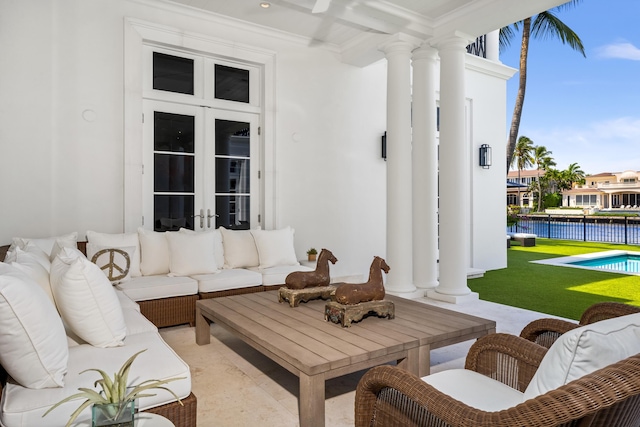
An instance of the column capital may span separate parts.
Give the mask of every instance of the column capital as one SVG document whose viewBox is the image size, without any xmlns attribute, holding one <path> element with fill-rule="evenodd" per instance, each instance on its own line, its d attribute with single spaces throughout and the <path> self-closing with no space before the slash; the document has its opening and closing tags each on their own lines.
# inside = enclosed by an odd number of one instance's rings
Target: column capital
<svg viewBox="0 0 640 427">
<path fill-rule="evenodd" d="M 384 52 L 386 56 L 396 53 L 405 53 L 410 54 L 416 47 L 420 45 L 420 40 L 412 36 L 402 33 L 398 33 L 391 36 L 383 43 L 379 45 L 378 49 L 383 52 Z"/>
<path fill-rule="evenodd" d="M 435 38 L 430 41 L 430 45 L 438 49 L 439 51 L 453 49 L 465 49 L 466 51 L 466 46 L 473 42 L 476 38 L 468 34 L 464 33 L 460 31 L 454 31 L 454 32 L 440 36 Z"/>
<path fill-rule="evenodd" d="M 413 50 L 412 55 L 412 59 L 415 63 L 415 61 L 426 60 L 431 60 L 435 61 L 438 56 L 438 50 L 431 46 L 429 42 L 423 42 L 420 46 Z"/>
</svg>

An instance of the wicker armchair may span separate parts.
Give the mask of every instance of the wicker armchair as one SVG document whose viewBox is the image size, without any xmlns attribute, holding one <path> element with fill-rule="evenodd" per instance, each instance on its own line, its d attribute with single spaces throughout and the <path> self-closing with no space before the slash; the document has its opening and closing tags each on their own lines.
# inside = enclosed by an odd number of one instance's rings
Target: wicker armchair
<svg viewBox="0 0 640 427">
<path fill-rule="evenodd" d="M 623 427 L 640 425 L 640 353 L 608 366 L 546 393 L 507 409 L 493 412 L 484 411 L 467 405 L 446 394 L 405 370 L 387 365 L 373 368 L 366 373 L 357 386 L 355 404 L 355 425 L 360 427 L 369 426 L 549 426 L 614 426 Z M 519 337 L 502 334 L 491 334 L 480 339 L 473 345 L 467 357 L 465 368 L 481 373 L 521 391 L 526 388 L 547 350 L 543 347 Z"/>
<path fill-rule="evenodd" d="M 567 332 L 580 326 L 591 324 L 598 321 L 640 312 L 640 307 L 625 304 L 616 302 L 602 302 L 594 304 L 585 310 L 578 323 L 570 322 L 565 320 L 550 318 L 537 319 L 528 324 L 520 333 L 521 337 L 548 348 L 556 341 L 558 337 Z"/>
</svg>

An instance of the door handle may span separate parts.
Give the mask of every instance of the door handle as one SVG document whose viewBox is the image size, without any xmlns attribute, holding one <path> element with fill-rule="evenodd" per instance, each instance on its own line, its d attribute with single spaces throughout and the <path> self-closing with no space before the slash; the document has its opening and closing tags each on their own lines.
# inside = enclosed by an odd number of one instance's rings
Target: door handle
<svg viewBox="0 0 640 427">
<path fill-rule="evenodd" d="M 203 229 L 204 227 L 204 209 L 200 209 L 200 214 L 198 215 L 194 215 L 194 219 L 195 217 L 199 217 L 200 219 L 200 228 Z"/>
<path fill-rule="evenodd" d="M 210 209 L 207 209 L 207 224 L 208 228 L 211 228 L 211 218 L 216 217 L 216 218 L 220 215 L 214 214 L 212 216 Z"/>
</svg>

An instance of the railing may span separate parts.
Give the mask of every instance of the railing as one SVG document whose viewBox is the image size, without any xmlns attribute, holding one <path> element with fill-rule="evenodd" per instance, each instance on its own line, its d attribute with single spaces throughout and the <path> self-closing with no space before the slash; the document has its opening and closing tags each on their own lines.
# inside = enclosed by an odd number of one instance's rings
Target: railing
<svg viewBox="0 0 640 427">
<path fill-rule="evenodd" d="M 467 53 L 484 58 L 486 58 L 486 34 L 476 38 L 475 42 L 470 44 L 466 47 Z"/>
<path fill-rule="evenodd" d="M 596 184 L 596 188 L 617 189 L 621 189 L 636 188 L 640 187 L 640 184 L 637 182 L 634 182 L 630 183 L 598 183 Z M 594 187 L 589 187 L 584 186 L 580 188 L 592 188 Z"/>
<path fill-rule="evenodd" d="M 532 233 L 538 236 L 553 239 L 590 241 L 636 245 L 640 244 L 640 217 L 634 216 L 598 216 L 576 215 L 518 215 L 519 223 L 509 228 L 511 231 Z"/>
</svg>

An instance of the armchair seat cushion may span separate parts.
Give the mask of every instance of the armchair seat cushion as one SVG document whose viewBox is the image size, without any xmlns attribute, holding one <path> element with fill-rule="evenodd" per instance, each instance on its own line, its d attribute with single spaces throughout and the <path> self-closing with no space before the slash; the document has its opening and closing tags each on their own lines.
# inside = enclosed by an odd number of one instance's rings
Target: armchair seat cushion
<svg viewBox="0 0 640 427">
<path fill-rule="evenodd" d="M 523 393 L 504 384 L 479 373 L 465 369 L 451 369 L 426 376 L 422 378 L 423 381 L 439 390 L 443 393 L 467 405 L 483 411 L 492 412 L 496 412 L 516 406 L 524 401 L 524 395 Z"/>
</svg>

